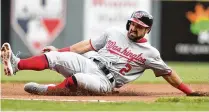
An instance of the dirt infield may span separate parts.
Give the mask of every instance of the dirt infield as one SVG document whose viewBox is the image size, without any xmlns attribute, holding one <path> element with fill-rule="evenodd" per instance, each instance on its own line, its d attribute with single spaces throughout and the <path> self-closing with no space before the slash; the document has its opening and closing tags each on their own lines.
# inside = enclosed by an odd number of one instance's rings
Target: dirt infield
<svg viewBox="0 0 209 112">
<path fill-rule="evenodd" d="M 36 95 L 32 95 L 28 93 L 25 92 L 23 88 L 25 84 L 21 83 L 2 83 L 1 86 L 1 99 L 27 99 L 36 100 L 34 99 L 50 100 L 67 101 L 98 101 L 146 101 L 154 101 L 160 97 L 166 97 L 181 96 L 185 96 L 183 93 L 167 84 L 129 84 L 116 90 L 120 92 L 110 96 L 50 96 Z M 195 90 L 199 91 L 208 92 L 209 92 L 209 84 L 191 84 L 190 86 Z"/>
</svg>

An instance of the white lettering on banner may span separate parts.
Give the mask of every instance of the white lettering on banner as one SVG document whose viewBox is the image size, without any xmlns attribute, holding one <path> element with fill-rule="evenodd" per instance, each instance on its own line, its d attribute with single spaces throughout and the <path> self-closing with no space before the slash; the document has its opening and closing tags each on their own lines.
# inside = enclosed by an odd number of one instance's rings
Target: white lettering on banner
<svg viewBox="0 0 209 112">
<path fill-rule="evenodd" d="M 128 19 L 127 16 L 125 16 L 119 12 L 117 16 L 109 16 L 108 14 L 104 14 L 102 13 L 98 15 L 98 21 L 100 22 L 104 22 L 108 21 L 109 23 L 122 22 L 127 20 Z"/>
<path fill-rule="evenodd" d="M 92 0 L 94 6 L 96 6 L 103 7 L 101 6 L 108 7 L 136 7 L 137 1 L 133 1 L 133 0 L 132 1 L 128 0 L 123 1 L 125 0 Z"/>
<path fill-rule="evenodd" d="M 203 31 L 205 32 L 201 32 L 198 36 L 198 40 L 199 44 L 180 43 L 176 44 L 175 48 L 176 52 L 176 53 L 184 55 L 192 54 L 193 55 L 209 55 L 209 31 Z"/>
<path fill-rule="evenodd" d="M 175 49 L 178 54 L 186 55 L 190 54 L 197 55 L 209 55 L 209 45 L 205 45 L 195 44 L 186 44 L 180 43 L 176 45 Z"/>
<path fill-rule="evenodd" d="M 209 44 L 209 29 L 208 31 L 200 32 L 200 34 L 198 36 L 198 42 L 202 44 Z"/>
<path fill-rule="evenodd" d="M 106 29 L 110 27 L 115 27 L 113 26 L 119 27 L 125 30 L 127 21 L 131 16 L 131 14 L 135 11 L 141 10 L 145 11 L 149 13 L 151 12 L 151 0 L 84 0 L 85 5 L 84 12 L 84 40 L 91 38 L 97 37 L 101 35 L 104 31 Z M 146 35 L 146 36 L 150 43 L 151 42 L 149 39 L 149 35 Z"/>
<path fill-rule="evenodd" d="M 42 48 L 52 43 L 55 39 L 60 33 L 64 27 L 65 23 L 66 4 L 66 0 L 12 0 L 11 14 L 12 26 L 13 27 L 15 32 L 17 33 L 24 43 L 27 46 L 31 53 L 35 54 L 39 54 L 40 53 Z"/>
</svg>

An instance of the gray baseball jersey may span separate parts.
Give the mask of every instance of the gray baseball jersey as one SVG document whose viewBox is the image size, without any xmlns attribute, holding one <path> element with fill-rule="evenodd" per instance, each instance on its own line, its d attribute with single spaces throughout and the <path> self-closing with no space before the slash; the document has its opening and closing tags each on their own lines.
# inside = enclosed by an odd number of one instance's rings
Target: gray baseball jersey
<svg viewBox="0 0 209 112">
<path fill-rule="evenodd" d="M 145 69 L 152 69 L 157 77 L 158 76 L 169 74 L 171 70 L 163 61 L 160 57 L 160 53 L 153 47 L 147 42 L 145 38 L 142 39 L 137 42 L 134 42 L 128 39 L 127 35 L 127 31 L 120 30 L 115 28 L 110 28 L 100 37 L 90 39 L 91 45 L 97 52 L 89 52 L 85 54 L 81 55 L 73 52 L 62 52 L 52 51 L 44 54 L 48 57 L 47 58 L 49 63 L 49 68 L 56 71 L 61 74 L 65 77 L 68 77 L 74 75 L 77 80 L 78 86 L 83 87 L 86 89 L 97 92 L 111 92 L 115 87 L 118 88 L 129 82 L 134 80 L 140 76 L 141 76 Z M 90 58 L 95 58 L 100 61 L 104 63 L 111 72 L 112 73 L 108 74 L 114 76 L 115 81 L 111 84 L 109 80 L 99 68 L 97 64 Z"/>
<path fill-rule="evenodd" d="M 150 45 L 146 40 L 145 38 L 140 39 L 138 42 L 134 42 L 130 40 L 127 36 L 127 32 L 126 30 L 122 30 L 118 28 L 111 28 L 107 30 L 101 35 L 101 37 L 96 38 L 92 38 L 90 41 L 93 48 L 98 52 L 93 55 L 88 56 L 100 60 L 106 64 L 109 70 L 113 73 L 116 80 L 116 87 L 120 87 L 125 84 L 136 79 L 141 76 L 146 69 L 152 69 L 157 77 L 159 76 L 166 75 L 171 73 L 171 69 L 167 66 L 161 58 L 158 50 Z"/>
</svg>

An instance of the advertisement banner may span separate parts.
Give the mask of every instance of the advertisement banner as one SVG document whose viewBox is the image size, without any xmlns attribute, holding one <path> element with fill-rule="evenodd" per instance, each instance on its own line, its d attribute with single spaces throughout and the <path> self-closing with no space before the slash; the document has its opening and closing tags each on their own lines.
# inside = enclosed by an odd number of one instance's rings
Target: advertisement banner
<svg viewBox="0 0 209 112">
<path fill-rule="evenodd" d="M 151 0 L 85 0 L 84 3 L 85 3 L 84 12 L 84 39 L 88 39 L 93 37 L 97 37 L 101 35 L 107 28 L 113 27 L 117 27 L 124 28 L 124 30 L 128 19 L 134 11 L 141 10 L 148 11 L 146 12 L 151 13 Z M 149 38 L 149 35 L 146 37 Z"/>
<path fill-rule="evenodd" d="M 209 61 L 209 2 L 205 2 L 185 1 L 162 1 L 162 5 L 161 26 L 161 48 L 162 58 L 166 60 L 175 61 Z"/>
<path fill-rule="evenodd" d="M 19 36 L 32 54 L 39 54 L 42 48 L 48 45 L 53 42 L 63 29 L 65 25 L 66 9 L 66 0 L 12 0 L 11 13 L 11 18 L 12 26 L 14 30 Z"/>
</svg>

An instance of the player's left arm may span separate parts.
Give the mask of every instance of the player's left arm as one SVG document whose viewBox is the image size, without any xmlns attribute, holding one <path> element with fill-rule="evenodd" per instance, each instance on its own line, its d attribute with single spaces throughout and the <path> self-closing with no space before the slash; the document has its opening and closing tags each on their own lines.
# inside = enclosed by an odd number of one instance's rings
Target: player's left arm
<svg viewBox="0 0 209 112">
<path fill-rule="evenodd" d="M 182 82 L 182 81 L 175 71 L 173 69 L 172 72 L 170 74 L 162 76 L 166 81 L 174 87 L 178 88 L 179 86 Z"/>
<path fill-rule="evenodd" d="M 157 77 L 161 76 L 170 84 L 174 87 L 180 90 L 186 94 L 186 95 L 191 96 L 203 96 L 205 95 L 200 92 L 193 91 L 188 85 L 184 84 L 180 77 L 179 76 L 175 71 L 176 70 L 173 70 L 166 64 L 165 63 L 162 59 L 160 55 L 159 51 L 155 50 L 152 50 L 154 51 L 150 53 L 152 54 L 149 59 L 148 57 L 147 60 L 145 64 L 149 67 L 147 68 L 151 68 L 154 72 L 156 76 Z"/>
<path fill-rule="evenodd" d="M 193 90 L 188 86 L 184 84 L 178 75 L 173 69 L 172 72 L 170 74 L 166 75 L 162 75 L 163 78 L 170 84 L 174 87 L 180 90 L 186 94 L 189 94 L 193 92 Z"/>
<path fill-rule="evenodd" d="M 192 90 L 191 87 L 190 87 L 182 82 L 182 81 L 177 73 L 173 70 L 172 71 L 170 74 L 162 76 L 166 81 L 174 87 L 180 90 L 186 94 L 188 96 L 205 96 L 205 93 L 201 92 L 197 92 Z"/>
</svg>

